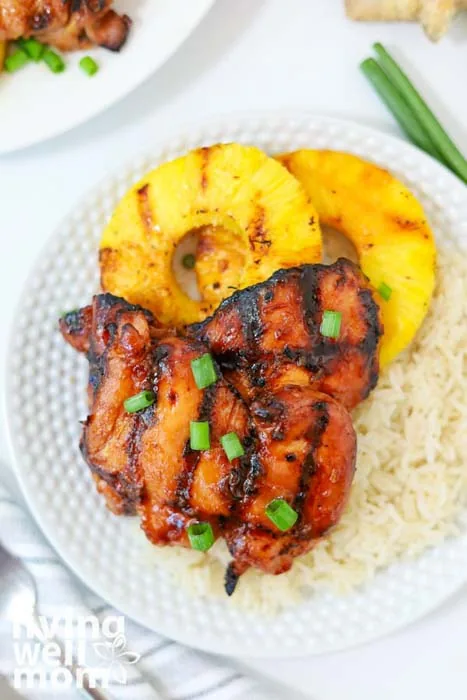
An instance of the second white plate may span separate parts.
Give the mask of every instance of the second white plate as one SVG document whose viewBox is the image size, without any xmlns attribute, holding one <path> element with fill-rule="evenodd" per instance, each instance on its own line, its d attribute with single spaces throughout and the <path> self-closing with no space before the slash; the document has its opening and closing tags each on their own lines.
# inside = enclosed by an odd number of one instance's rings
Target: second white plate
<svg viewBox="0 0 467 700">
<path fill-rule="evenodd" d="M 213 4 L 213 0 L 120 0 L 114 4 L 117 10 L 130 16 L 133 22 L 128 42 L 118 55 L 101 48 L 83 53 L 94 55 L 100 66 L 100 72 L 91 79 L 83 74 L 78 65 L 82 52 L 71 53 L 64 56 L 69 68 L 62 74 L 54 75 L 43 64 L 31 65 L 12 75 L 0 73 L 0 154 L 10 152 L 42 141 L 65 132 L 104 110 L 142 83 L 173 53 L 192 31 Z"/>
</svg>

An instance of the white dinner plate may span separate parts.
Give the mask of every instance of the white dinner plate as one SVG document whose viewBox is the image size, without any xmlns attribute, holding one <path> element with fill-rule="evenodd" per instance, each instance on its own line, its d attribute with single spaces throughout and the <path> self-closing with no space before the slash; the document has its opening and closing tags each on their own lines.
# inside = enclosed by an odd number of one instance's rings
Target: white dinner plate
<svg viewBox="0 0 467 700">
<path fill-rule="evenodd" d="M 256 145 L 271 153 L 304 147 L 327 148 L 350 151 L 388 167 L 406 183 L 421 200 L 436 232 L 450 232 L 467 242 L 467 189 L 448 171 L 416 149 L 399 140 L 357 125 L 301 113 L 234 116 L 195 128 L 152 150 L 117 170 L 114 177 L 93 188 L 89 199 L 78 204 L 53 237 L 29 279 L 18 309 L 10 347 L 7 386 L 7 411 L 13 462 L 30 509 L 61 557 L 90 587 L 130 617 L 168 637 L 214 652 L 234 655 L 284 657 L 348 648 L 388 633 L 425 614 L 452 594 L 467 578 L 467 531 L 418 557 L 380 572 L 373 581 L 342 598 L 329 594 L 314 595 L 270 619 L 243 612 L 228 599 L 196 598 L 179 589 L 163 569 L 142 565 L 133 524 L 110 513 L 96 492 L 78 449 L 79 422 L 86 414 L 85 391 L 88 363 L 64 343 L 57 329 L 57 318 L 64 310 L 88 303 L 98 284 L 97 247 L 102 229 L 122 194 L 151 167 L 199 146 L 221 141 L 237 141 Z"/>
<path fill-rule="evenodd" d="M 10 152 L 42 141 L 65 132 L 99 113 L 133 90 L 162 65 L 190 34 L 213 4 L 215 0 L 116 0 L 115 9 L 130 16 L 133 22 L 128 41 L 119 54 L 103 49 L 96 49 L 66 54 L 67 69 L 63 74 L 53 75 L 44 64 L 32 64 L 12 75 L 0 73 L 0 154 Z M 93 55 L 100 65 L 99 73 L 91 79 L 82 73 L 78 65 L 82 55 Z"/>
</svg>

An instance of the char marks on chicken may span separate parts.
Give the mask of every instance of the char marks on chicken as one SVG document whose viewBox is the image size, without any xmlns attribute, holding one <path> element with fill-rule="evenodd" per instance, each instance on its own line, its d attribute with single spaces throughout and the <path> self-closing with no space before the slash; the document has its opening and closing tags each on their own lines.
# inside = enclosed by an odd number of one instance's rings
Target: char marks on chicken
<svg viewBox="0 0 467 700">
<path fill-rule="evenodd" d="M 356 437 L 348 410 L 369 393 L 377 379 L 380 330 L 379 312 L 365 279 L 354 265 L 342 260 L 330 266 L 312 265 L 278 272 L 265 283 L 237 293 L 223 304 L 212 318 L 180 333 L 161 327 L 150 312 L 107 293 L 95 296 L 92 305 L 67 315 L 59 322 L 63 336 L 76 350 L 87 353 L 90 366 L 88 393 L 90 412 L 83 429 L 81 450 L 110 509 L 117 513 L 139 514 L 145 534 L 154 544 L 190 546 L 186 527 L 195 522 L 209 522 L 216 536 L 224 536 L 233 559 L 226 572 L 226 591 L 231 595 L 240 575 L 251 566 L 275 575 L 290 569 L 295 557 L 306 552 L 340 517 L 349 493 L 356 460 Z M 190 362 L 209 351 L 216 360 L 217 381 L 201 391 L 196 385 Z M 284 533 L 266 516 L 266 506 L 277 498 L 285 500 L 299 516 L 294 526 Z M 318 329 L 324 308 L 342 312 L 342 330 L 338 339 L 322 338 Z M 190 448 L 190 421 L 208 421 L 210 428 L 210 448 L 201 452 Z M 136 413 L 125 412 L 124 400 L 144 390 L 153 392 L 154 404 Z M 221 437 L 233 431 L 240 438 L 245 454 L 230 461 L 221 445 Z"/>
<path fill-rule="evenodd" d="M 210 347 L 227 379 L 232 382 L 246 399 L 250 400 L 265 390 L 275 390 L 287 384 L 306 384 L 333 397 L 350 409 L 366 398 L 377 382 L 379 370 L 378 352 L 382 329 L 379 310 L 368 284 L 358 267 L 346 259 L 340 259 L 332 265 L 304 265 L 298 268 L 279 270 L 267 281 L 237 292 L 223 302 L 213 316 L 202 323 L 191 327 L 191 332 Z M 341 312 L 341 330 L 338 339 L 325 337 L 319 332 L 325 310 Z"/>
</svg>

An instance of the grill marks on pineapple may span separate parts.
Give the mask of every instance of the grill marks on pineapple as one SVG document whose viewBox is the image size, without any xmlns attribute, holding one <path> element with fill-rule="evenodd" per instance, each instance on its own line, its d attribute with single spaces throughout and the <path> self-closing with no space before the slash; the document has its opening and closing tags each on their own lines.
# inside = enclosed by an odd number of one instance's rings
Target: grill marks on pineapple
<svg viewBox="0 0 467 700">
<path fill-rule="evenodd" d="M 139 189 L 136 192 L 138 203 L 138 210 L 145 232 L 149 235 L 153 235 L 154 225 L 153 216 L 149 196 L 149 183 L 147 183 Z"/>
<path fill-rule="evenodd" d="M 255 207 L 255 212 L 249 228 L 249 244 L 254 256 L 262 255 L 265 249 L 269 248 L 272 244 L 272 240 L 268 238 L 268 230 L 266 226 L 266 210 L 261 204 L 257 203 Z M 260 259 L 255 259 L 255 263 L 259 265 Z"/>
<path fill-rule="evenodd" d="M 204 147 L 199 149 L 201 160 L 200 174 L 201 176 L 201 188 L 204 192 L 208 186 L 209 182 L 208 174 L 209 168 L 209 163 L 212 150 L 212 147 Z"/>
<path fill-rule="evenodd" d="M 393 216 L 392 219 L 398 228 L 402 231 L 413 232 L 425 229 L 427 226 L 427 222 L 424 220 L 414 220 L 402 217 L 403 216 Z M 428 240 L 429 238 L 425 231 L 424 239 Z"/>
<path fill-rule="evenodd" d="M 381 344 L 380 361 L 383 366 L 387 364 L 410 343 L 424 319 L 434 289 L 436 248 L 434 238 L 421 204 L 408 189 L 388 172 L 351 154 L 331 151 L 317 151 L 304 149 L 278 157 L 281 163 L 300 181 L 309 197 L 316 202 L 321 225 L 337 229 L 351 242 L 359 259 L 362 271 L 377 288 L 383 280 L 396 292 L 390 302 L 381 304 L 382 321 L 386 323 L 386 332 Z M 401 252 L 393 261 L 395 250 Z"/>
<path fill-rule="evenodd" d="M 268 277 L 281 266 L 288 267 L 300 260 L 300 249 L 308 261 L 320 258 L 321 238 L 319 227 L 310 225 L 310 219 L 317 221 L 316 213 L 300 184 L 282 165 L 255 147 L 232 143 L 198 148 L 147 173 L 121 200 L 102 236 L 100 248 L 114 248 L 119 253 L 111 270 L 105 269 L 106 259 L 101 260 L 103 288 L 117 294 L 123 293 L 131 301 L 143 302 L 164 323 L 172 327 L 181 327 L 200 320 L 214 311 L 222 300 L 230 296 L 233 288 L 243 288 Z M 188 299 L 173 274 L 171 262 L 176 248 L 189 231 L 198 231 L 200 244 L 197 253 L 197 275 L 203 299 Z M 212 239 L 212 244 L 204 247 L 202 243 L 204 237 Z M 217 235 L 212 235 L 212 226 L 218 226 Z M 180 196 L 184 201 L 182 207 L 177 206 Z M 294 241 L 293 251 L 290 246 L 292 237 Z"/>
</svg>

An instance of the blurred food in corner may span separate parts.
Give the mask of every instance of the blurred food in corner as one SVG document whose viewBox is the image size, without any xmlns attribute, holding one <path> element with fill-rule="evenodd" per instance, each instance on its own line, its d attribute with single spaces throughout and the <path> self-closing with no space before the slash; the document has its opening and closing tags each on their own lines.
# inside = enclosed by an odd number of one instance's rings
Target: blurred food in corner
<svg viewBox="0 0 467 700">
<path fill-rule="evenodd" d="M 434 41 L 439 40 L 446 32 L 452 19 L 460 10 L 467 9 L 467 0 L 345 0 L 346 11 L 349 18 L 356 20 L 369 21 L 416 21 L 420 22 L 429 38 Z"/>
<path fill-rule="evenodd" d="M 117 52 L 125 44 L 131 24 L 130 18 L 126 15 L 119 15 L 112 8 L 113 0 L 41 0 L 32 3 L 21 0 L 0 0 L 0 43 L 9 40 L 16 40 L 22 38 L 37 37 L 41 42 L 49 44 L 63 51 L 84 49 L 94 45 L 98 45 Z M 0 59 L 2 52 L 0 47 Z"/>
</svg>

